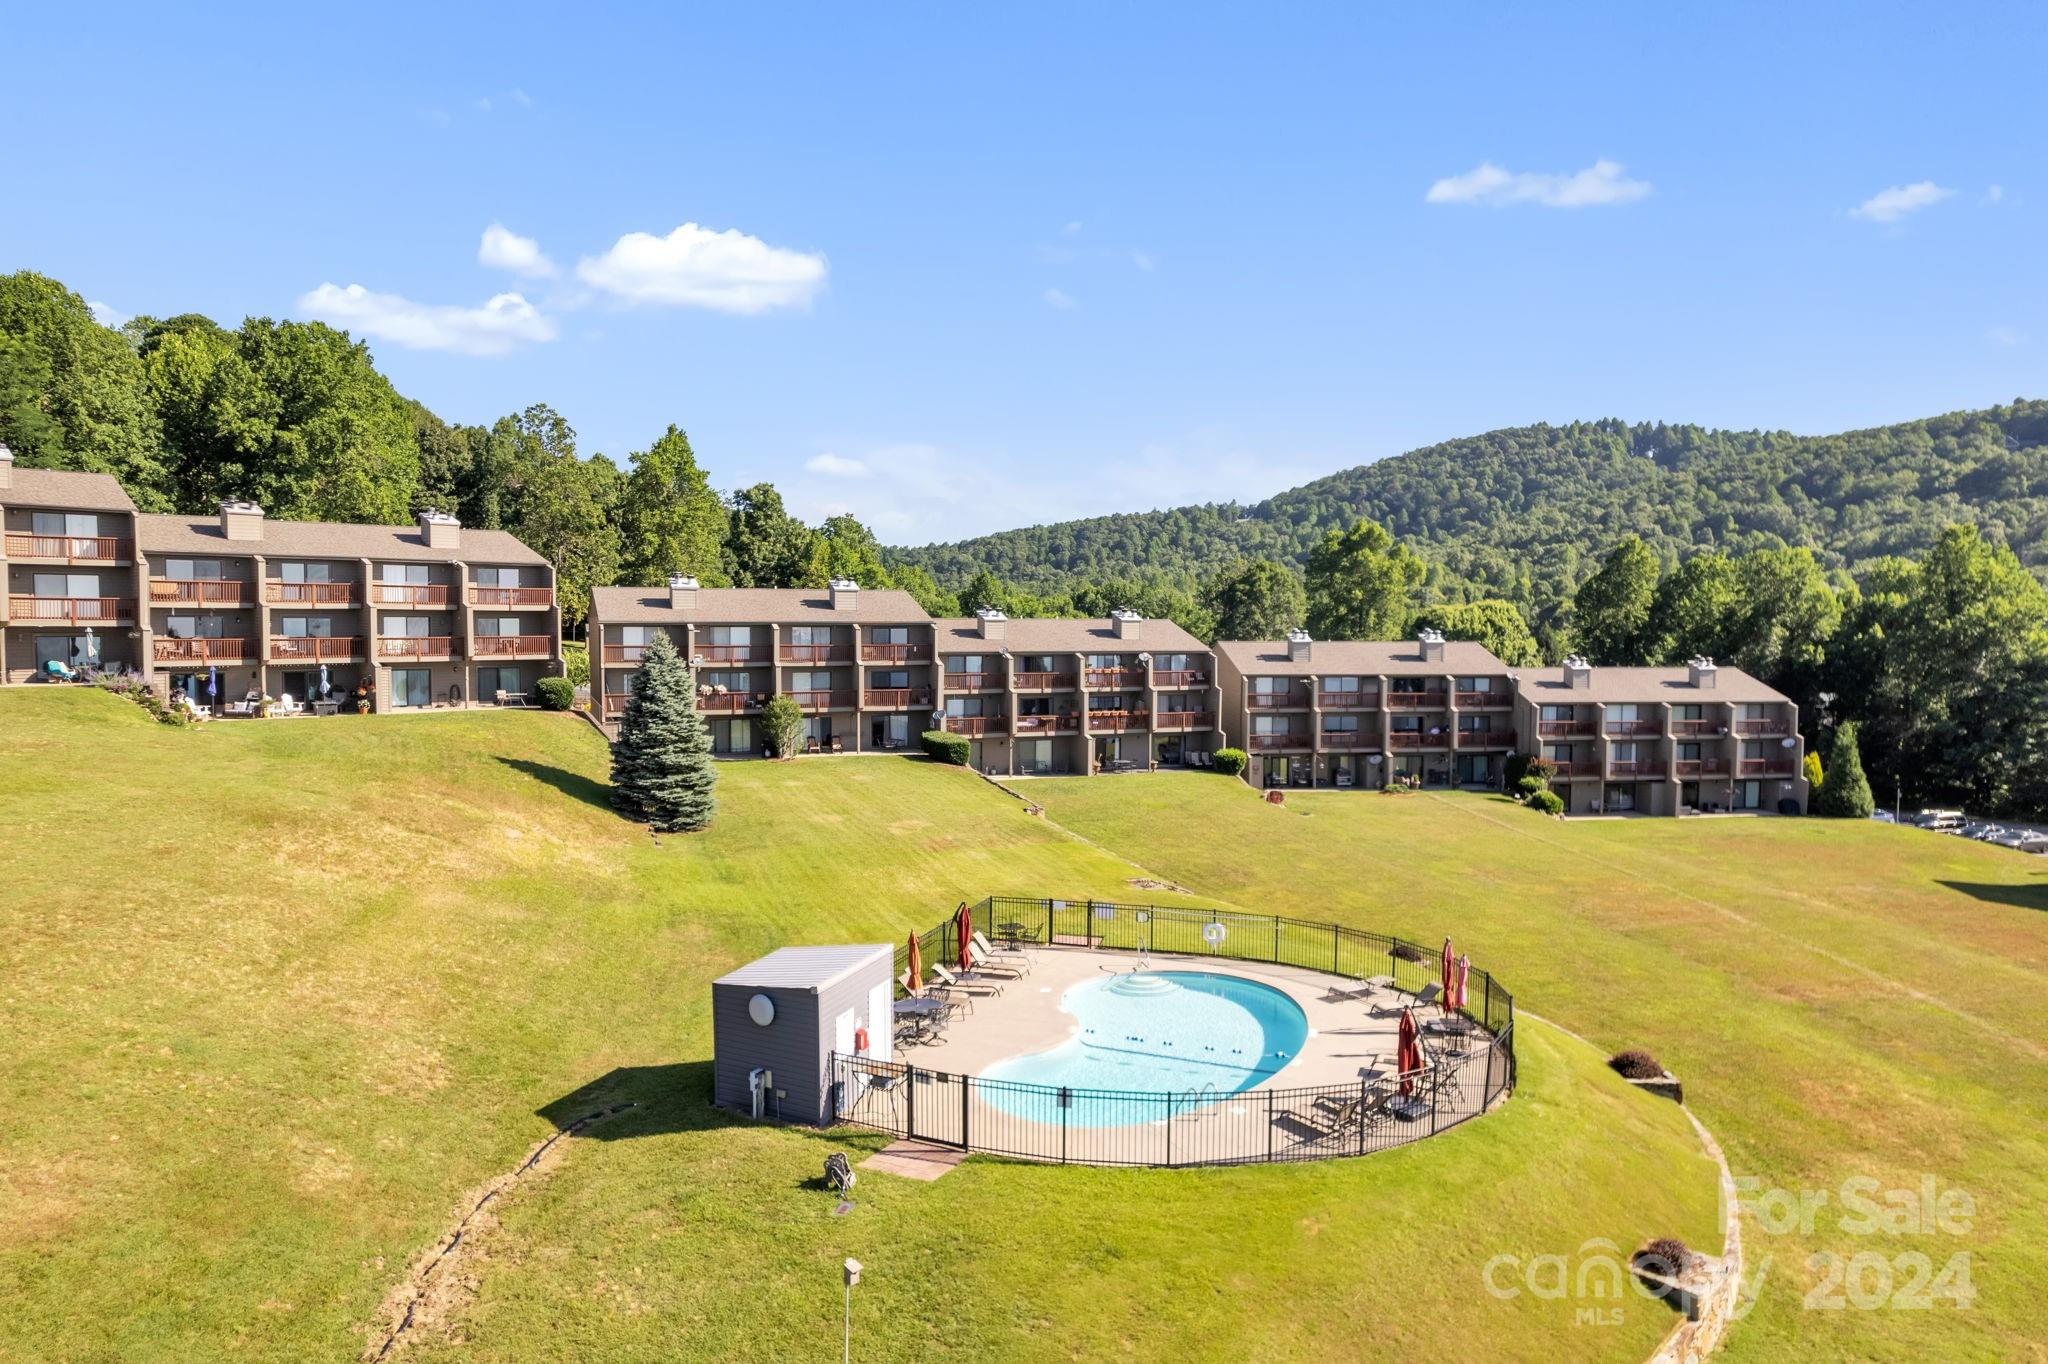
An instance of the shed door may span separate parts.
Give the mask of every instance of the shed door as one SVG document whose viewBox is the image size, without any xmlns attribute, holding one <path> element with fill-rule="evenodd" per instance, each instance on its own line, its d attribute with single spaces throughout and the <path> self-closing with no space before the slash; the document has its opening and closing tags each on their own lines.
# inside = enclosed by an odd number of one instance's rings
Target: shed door
<svg viewBox="0 0 2048 1364">
<path fill-rule="evenodd" d="M 872 988 L 868 1005 L 868 1023 L 871 1058 L 885 1063 L 893 1060 L 893 982 L 883 981 Z"/>
<path fill-rule="evenodd" d="M 840 1053 L 850 1055 L 854 1053 L 854 1034 L 858 1024 L 856 1012 L 852 1009 L 847 1009 L 839 1014 L 835 1020 L 833 1049 Z"/>
</svg>

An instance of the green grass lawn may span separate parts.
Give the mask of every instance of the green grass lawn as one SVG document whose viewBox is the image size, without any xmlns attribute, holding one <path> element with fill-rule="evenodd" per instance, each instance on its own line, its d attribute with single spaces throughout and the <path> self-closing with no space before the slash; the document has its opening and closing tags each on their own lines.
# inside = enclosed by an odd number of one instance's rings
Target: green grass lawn
<svg viewBox="0 0 2048 1364">
<path fill-rule="evenodd" d="M 1268 806 L 1240 784 L 1198 774 L 1033 782 L 1028 790 L 1057 821 L 1191 889 L 1266 910 L 1456 941 L 1515 991 L 1519 1003 L 1608 1047 L 1646 1046 L 1683 1078 L 1689 1102 L 1721 1140 L 1734 1171 L 1775 1187 L 1829 1191 L 1811 1235 L 1747 1229 L 1750 1256 L 1770 1259 L 1758 1305 L 1730 1337 L 1730 1359 L 2014 1359 L 2043 1357 L 2041 1290 L 2048 1285 L 2048 898 L 2048 863 L 1950 837 L 1872 824 L 1779 819 L 1547 821 L 1496 797 L 1469 795 L 1290 794 L 1284 807 Z M 1809 1255 L 1921 1252 L 1937 1265 L 1968 1251 L 1978 1297 L 1972 1310 L 1806 1310 L 1803 1299 L 1823 1281 Z M 1851 1235 L 1841 1230 L 1840 1187 L 1857 1175 L 1912 1189 L 1928 1176 L 1973 1195 L 1978 1215 L 1966 1236 Z"/>
<path fill-rule="evenodd" d="M 879 1140 L 747 1124 L 708 1108 L 708 980 L 781 943 L 877 940 L 929 925 L 958 899 L 991 891 L 1132 897 L 1132 865 L 1041 820 L 970 774 L 909 759 L 831 759 L 722 767 L 720 822 L 707 835 L 656 841 L 603 808 L 604 746 L 573 716 L 487 713 L 162 728 L 128 705 L 83 690 L 0 689 L 0 992 L 9 1021 L 0 1115 L 0 1359 L 352 1359 L 407 1259 L 435 1242 L 470 1189 L 508 1170 L 558 1123 L 623 1098 L 641 1106 L 571 1142 L 560 1166 L 504 1203 L 477 1243 L 474 1292 L 403 1357 L 507 1360 L 821 1357 L 836 1345 L 841 1257 L 869 1264 L 856 1309 L 861 1357 L 1439 1357 L 1450 1329 L 1471 1358 L 1639 1360 L 1669 1326 L 1668 1314 L 1636 1299 L 1618 1326 L 1575 1326 L 1573 1303 L 1485 1296 L 1479 1274 L 1488 1257 L 1676 1234 L 1711 1248 L 1717 1234 L 1711 1170 L 1678 1108 L 1627 1090 L 1589 1047 L 1541 1026 L 1522 1032 L 1523 1090 L 1504 1110 L 1434 1140 L 1371 1158 L 1288 1168 L 1156 1172 L 1059 1169 L 976 1159 L 934 1185 L 869 1176 L 849 1217 L 810 1184 L 828 1152 Z M 1502 944 L 1485 959 L 1514 985 L 1542 980 Z M 1231 881 L 1213 892 L 1261 909 L 1254 887 Z M 1437 917 L 1421 905 L 1400 927 L 1430 932 Z"/>
</svg>

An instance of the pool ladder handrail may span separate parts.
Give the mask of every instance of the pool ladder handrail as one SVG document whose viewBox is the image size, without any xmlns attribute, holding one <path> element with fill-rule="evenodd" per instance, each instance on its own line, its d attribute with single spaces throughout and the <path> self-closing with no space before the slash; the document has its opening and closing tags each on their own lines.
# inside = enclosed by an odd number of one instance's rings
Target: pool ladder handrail
<svg viewBox="0 0 2048 1364">
<path fill-rule="evenodd" d="M 1199 1090 L 1184 1091 L 1187 1102 L 1187 1108 L 1171 1115 L 1186 1118 L 1198 1118 L 1209 1114 L 1194 1111 L 1200 1108 L 1208 1108 L 1213 1112 L 1214 1106 L 1219 1104 L 1224 1095 L 1214 1081 L 1206 1082 Z M 1175 1100 L 1181 1099 L 1181 1095 L 1176 1093 Z"/>
</svg>

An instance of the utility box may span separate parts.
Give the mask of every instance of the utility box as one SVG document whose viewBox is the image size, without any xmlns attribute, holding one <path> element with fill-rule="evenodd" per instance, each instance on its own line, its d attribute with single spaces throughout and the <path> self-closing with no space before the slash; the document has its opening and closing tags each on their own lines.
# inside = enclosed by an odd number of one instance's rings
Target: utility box
<svg viewBox="0 0 2048 1364">
<path fill-rule="evenodd" d="M 893 971 L 894 949 L 890 944 L 784 947 L 713 981 L 714 1103 L 753 1116 L 824 1126 L 832 1120 L 830 1053 L 860 1054 L 879 1061 L 892 1060 Z"/>
</svg>

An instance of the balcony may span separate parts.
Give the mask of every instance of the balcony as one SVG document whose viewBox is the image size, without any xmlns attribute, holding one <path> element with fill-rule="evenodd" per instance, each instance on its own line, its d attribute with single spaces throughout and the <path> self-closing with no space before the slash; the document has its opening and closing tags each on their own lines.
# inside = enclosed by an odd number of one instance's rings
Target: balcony
<svg viewBox="0 0 2048 1364">
<path fill-rule="evenodd" d="M 1487 729 L 1483 730 L 1460 730 L 1456 736 L 1456 747 L 1462 751 L 1511 749 L 1515 743 L 1516 735 L 1514 730 Z"/>
<path fill-rule="evenodd" d="M 118 564 L 132 561 L 133 542 L 127 538 L 92 536 L 50 535 L 26 533 L 10 533 L 5 536 L 6 557 L 13 560 L 71 564 Z"/>
<path fill-rule="evenodd" d="M 970 736 L 980 736 L 992 734 L 1003 734 L 1009 732 L 1009 717 L 1000 715 L 987 716 L 949 715 L 943 718 L 945 731 Z"/>
<path fill-rule="evenodd" d="M 1105 710 L 1088 713 L 1087 728 L 1092 733 L 1115 732 L 1144 729 L 1149 727 L 1151 717 L 1150 712 L 1143 710 Z"/>
<path fill-rule="evenodd" d="M 1078 732 L 1081 718 L 1078 713 L 1070 712 L 1056 715 L 1020 715 L 1015 718 L 1015 732 L 1021 735 L 1040 736 L 1064 732 L 1069 733 Z"/>
<path fill-rule="evenodd" d="M 1729 762 L 1724 758 L 1703 758 L 1701 759 L 1679 759 L 1676 763 L 1677 775 L 1682 779 L 1697 779 L 1705 777 L 1727 776 L 1729 772 Z"/>
<path fill-rule="evenodd" d="M 1681 737 L 1714 737 L 1723 736 L 1728 733 L 1728 726 L 1725 721 L 1711 720 L 1673 719 L 1670 725 L 1670 731 L 1673 735 Z"/>
<path fill-rule="evenodd" d="M 1130 667 L 1113 667 L 1109 668 L 1089 668 L 1085 670 L 1085 685 L 1091 689 L 1119 689 L 1140 687 L 1146 684 L 1147 672 L 1144 668 Z"/>
<path fill-rule="evenodd" d="M 1205 686 L 1209 683 L 1209 673 L 1204 670 L 1154 670 L 1151 676 L 1151 685 L 1157 689 L 1182 689 Z"/>
<path fill-rule="evenodd" d="M 1278 692 L 1249 692 L 1246 696 L 1247 707 L 1252 710 L 1306 709 L 1309 701 L 1306 691 L 1290 690 Z"/>
<path fill-rule="evenodd" d="M 1499 690 L 1473 691 L 1460 690 L 1455 693 L 1455 703 L 1461 709 L 1506 709 L 1512 705 L 1512 697 L 1508 692 Z"/>
<path fill-rule="evenodd" d="M 1663 732 L 1662 722 L 1654 719 L 1637 719 L 1635 720 L 1607 720 L 1605 726 L 1605 733 L 1610 736 L 1656 736 Z"/>
<path fill-rule="evenodd" d="M 468 590 L 468 600 L 472 605 L 505 609 L 544 609 L 554 606 L 554 590 L 550 587 L 514 587 L 471 585 Z"/>
<path fill-rule="evenodd" d="M 1000 674 L 983 672 L 946 672 L 943 678 L 944 688 L 949 691 L 972 693 L 1003 690 L 1003 680 Z"/>
<path fill-rule="evenodd" d="M 1742 759 L 1739 764 L 1739 776 L 1746 778 L 1792 778 L 1797 770 L 1790 758 L 1765 758 L 1761 759 Z"/>
<path fill-rule="evenodd" d="M 153 641 L 153 658 L 156 663 L 189 663 L 198 664 L 241 663 L 253 650 L 253 641 L 241 638 L 177 638 L 158 636 Z"/>
<path fill-rule="evenodd" d="M 480 635 L 473 638 L 471 652 L 473 658 L 520 658 L 545 659 L 552 656 L 554 640 L 550 635 Z"/>
<path fill-rule="evenodd" d="M 1388 693 L 1388 704 L 1391 709 L 1402 710 L 1418 710 L 1441 709 L 1446 706 L 1448 693 L 1442 689 L 1426 689 L 1418 691 L 1393 690 Z"/>
<path fill-rule="evenodd" d="M 619 693 L 606 693 L 602 699 L 602 716 L 608 720 L 622 715 L 630 698 L 629 694 Z M 699 706 L 700 710 L 705 709 L 701 700 Z"/>
<path fill-rule="evenodd" d="M 113 597 L 66 597 L 23 595 L 10 595 L 9 600 L 9 619 L 15 623 L 30 621 L 61 622 L 83 624 L 110 624 L 133 619 L 135 607 L 133 599 Z"/>
<path fill-rule="evenodd" d="M 1059 690 L 1069 690 L 1076 687 L 1077 674 L 1061 672 L 1018 672 L 1013 675 L 1013 688 L 1019 691 L 1044 692 Z"/>
<path fill-rule="evenodd" d="M 1306 732 L 1251 734 L 1247 742 L 1251 751 L 1279 751 L 1291 749 L 1309 749 L 1312 745 L 1313 736 Z"/>
<path fill-rule="evenodd" d="M 1161 731 L 1182 731 L 1212 728 L 1215 722 L 1214 712 L 1200 711 L 1159 711 L 1154 713 L 1152 728 Z"/>
<path fill-rule="evenodd" d="M 1429 734 L 1418 731 L 1393 731 L 1387 737 L 1389 749 L 1397 750 L 1420 749 L 1440 749 L 1450 747 L 1450 735 L 1443 733 Z"/>
<path fill-rule="evenodd" d="M 381 659 L 406 661 L 445 660 L 456 656 L 460 651 L 454 638 L 450 636 L 380 636 L 377 640 L 377 657 Z"/>
<path fill-rule="evenodd" d="M 1585 760 L 1551 760 L 1557 778 L 1569 780 L 1594 778 L 1600 775 L 1598 764 Z"/>
<path fill-rule="evenodd" d="M 265 600 L 271 604 L 334 607 L 350 607 L 357 604 L 357 585 L 352 582 L 288 582 L 271 580 L 266 583 Z"/>
<path fill-rule="evenodd" d="M 744 644 L 698 644 L 691 653 L 707 663 L 723 664 L 748 663 L 755 660 L 756 646 L 750 643 Z M 765 650 L 762 650 L 762 661 L 766 661 Z M 625 646 L 629 648 L 643 648 L 646 646 Z"/>
<path fill-rule="evenodd" d="M 812 664 L 847 663 L 852 661 L 853 649 L 851 643 L 827 643 L 823 644 L 781 644 L 778 650 L 778 660 L 785 664 Z"/>
<path fill-rule="evenodd" d="M 446 608 L 450 601 L 450 588 L 444 584 L 409 584 L 378 582 L 371 585 L 370 598 L 374 605 L 422 608 Z"/>
<path fill-rule="evenodd" d="M 1609 763 L 1609 777 L 1618 780 L 1661 779 L 1667 772 L 1662 760 L 1616 760 Z"/>
<path fill-rule="evenodd" d="M 700 691 L 696 704 L 700 713 L 720 715 L 735 715 L 757 710 L 763 702 L 763 697 L 743 692 L 735 692 L 720 688 Z"/>
<path fill-rule="evenodd" d="M 345 660 L 361 656 L 363 644 L 361 637 L 274 636 L 269 639 L 267 653 L 269 658 L 279 661 L 330 661 Z"/>
<path fill-rule="evenodd" d="M 152 606 L 202 605 L 239 607 L 253 605 L 252 584 L 237 580 L 191 580 L 151 579 L 149 586 L 149 599 Z"/>
<path fill-rule="evenodd" d="M 1739 736 L 1784 736 L 1790 733 L 1789 721 L 1779 719 L 1738 718 L 1734 723 L 1734 731 Z"/>
<path fill-rule="evenodd" d="M 1356 691 L 1323 692 L 1318 694 L 1317 703 L 1320 708 L 1326 710 L 1353 710 L 1376 709 L 1379 705 L 1379 695 L 1376 688 Z"/>
<path fill-rule="evenodd" d="M 863 692 L 863 704 L 867 709 L 906 710 L 914 708 L 927 708 L 932 705 L 933 695 L 929 688 L 899 688 L 895 689 L 869 689 Z"/>
<path fill-rule="evenodd" d="M 816 711 L 854 708 L 855 695 L 852 691 L 829 690 L 803 690 L 786 693 L 805 711 Z"/>
<path fill-rule="evenodd" d="M 932 646 L 928 643 L 881 643 L 863 642 L 860 647 L 860 659 L 865 662 L 928 663 L 932 658 Z"/>
<path fill-rule="evenodd" d="M 1565 720 L 1539 720 L 1537 728 L 1538 737 L 1546 739 L 1592 738 L 1596 730 L 1592 718 Z"/>
<path fill-rule="evenodd" d="M 1327 750 L 1348 750 L 1376 749 L 1379 745 L 1379 731 L 1375 730 L 1322 730 L 1319 735 L 1319 746 Z"/>
</svg>

